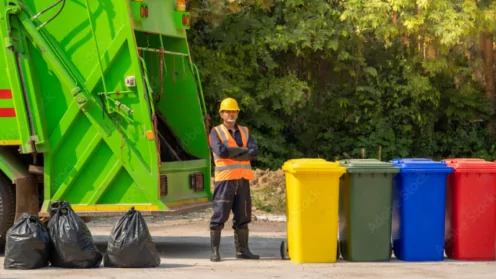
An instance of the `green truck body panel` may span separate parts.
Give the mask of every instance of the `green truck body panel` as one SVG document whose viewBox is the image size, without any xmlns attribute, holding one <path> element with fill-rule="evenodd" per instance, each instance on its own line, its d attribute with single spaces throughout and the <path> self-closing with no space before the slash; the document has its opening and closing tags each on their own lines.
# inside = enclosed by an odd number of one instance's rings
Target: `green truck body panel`
<svg viewBox="0 0 496 279">
<path fill-rule="evenodd" d="M 204 118 L 206 114 L 198 72 L 191 60 L 186 34 L 188 21 L 177 20 L 190 15 L 186 12 L 176 12 L 174 0 L 119 1 L 103 0 L 64 1 L 38 16 L 38 14 L 58 1 L 54 0 L 25 0 L 21 1 L 3 1 L 0 22 L 3 40 L 0 61 L 0 126 L 0 145 L 19 146 L 19 157 L 34 153 L 43 155 L 37 165 L 43 167 L 44 199 L 41 212 L 45 212 L 52 201 L 61 200 L 69 201 L 76 211 L 126 211 L 130 206 L 153 211 L 163 211 L 182 204 L 208 201 L 211 197 L 210 184 L 211 168 L 210 152 Z M 1 160 L 0 169 L 8 175 L 9 167 Z M 140 14 L 142 6 L 148 8 L 147 17 Z M 10 115 L 15 108 L 15 116 Z"/>
</svg>

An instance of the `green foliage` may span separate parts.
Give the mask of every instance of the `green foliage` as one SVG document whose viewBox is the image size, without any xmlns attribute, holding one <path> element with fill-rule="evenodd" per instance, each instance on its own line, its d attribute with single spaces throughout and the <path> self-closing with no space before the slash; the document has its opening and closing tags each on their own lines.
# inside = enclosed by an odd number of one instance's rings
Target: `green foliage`
<svg viewBox="0 0 496 279">
<path fill-rule="evenodd" d="M 496 159 L 495 146 L 489 140 L 485 126 L 494 109 L 484 95 L 477 71 L 481 66 L 476 43 L 479 31 L 493 32 L 495 5 L 466 0 L 413 1 L 349 0 L 224 1 L 212 1 L 207 9 L 201 0 L 190 2 L 195 14 L 195 22 L 189 34 L 193 58 L 199 67 L 209 111 L 214 123 L 219 123 L 218 107 L 221 100 L 229 96 L 237 99 L 241 106 L 240 123 L 249 127 L 262 152 L 255 167 L 277 169 L 288 159 L 300 157 L 320 157 L 332 160 L 347 157 L 360 157 L 362 148 L 366 149 L 367 156 L 387 160 L 397 157 L 428 157 L 439 159 L 450 157 L 479 157 L 491 160 Z"/>
</svg>

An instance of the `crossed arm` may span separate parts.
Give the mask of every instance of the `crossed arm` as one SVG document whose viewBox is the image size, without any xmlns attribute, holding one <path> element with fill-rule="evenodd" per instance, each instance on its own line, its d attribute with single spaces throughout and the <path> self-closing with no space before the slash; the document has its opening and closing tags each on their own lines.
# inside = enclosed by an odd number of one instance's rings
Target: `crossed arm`
<svg viewBox="0 0 496 279">
<path fill-rule="evenodd" d="M 210 146 L 213 152 L 218 155 L 223 159 L 227 159 L 227 158 L 238 161 L 252 161 L 257 159 L 258 153 L 258 146 L 250 134 L 247 143 L 247 148 L 237 147 L 233 148 L 229 148 L 223 145 L 216 131 L 213 128 L 210 134 Z"/>
</svg>

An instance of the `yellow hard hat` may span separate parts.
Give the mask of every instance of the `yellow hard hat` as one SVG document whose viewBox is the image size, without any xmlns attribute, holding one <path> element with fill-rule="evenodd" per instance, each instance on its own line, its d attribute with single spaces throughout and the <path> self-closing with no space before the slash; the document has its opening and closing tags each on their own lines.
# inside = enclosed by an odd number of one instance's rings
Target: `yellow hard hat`
<svg viewBox="0 0 496 279">
<path fill-rule="evenodd" d="M 238 111 L 240 110 L 238 104 L 236 100 L 232 98 L 226 98 L 221 102 L 219 112 L 223 111 L 224 110 L 234 110 Z"/>
</svg>

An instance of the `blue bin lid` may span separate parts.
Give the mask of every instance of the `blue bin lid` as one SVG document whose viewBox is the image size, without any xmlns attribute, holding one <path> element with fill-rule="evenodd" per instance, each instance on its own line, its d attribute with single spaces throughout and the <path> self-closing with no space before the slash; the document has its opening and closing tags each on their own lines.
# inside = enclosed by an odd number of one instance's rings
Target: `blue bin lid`
<svg viewBox="0 0 496 279">
<path fill-rule="evenodd" d="M 428 158 L 400 158 L 391 160 L 392 163 L 403 170 L 411 169 L 422 170 L 420 169 L 437 170 L 435 171 L 441 170 L 451 172 L 455 170 L 446 163 L 442 162 L 434 161 Z"/>
</svg>

